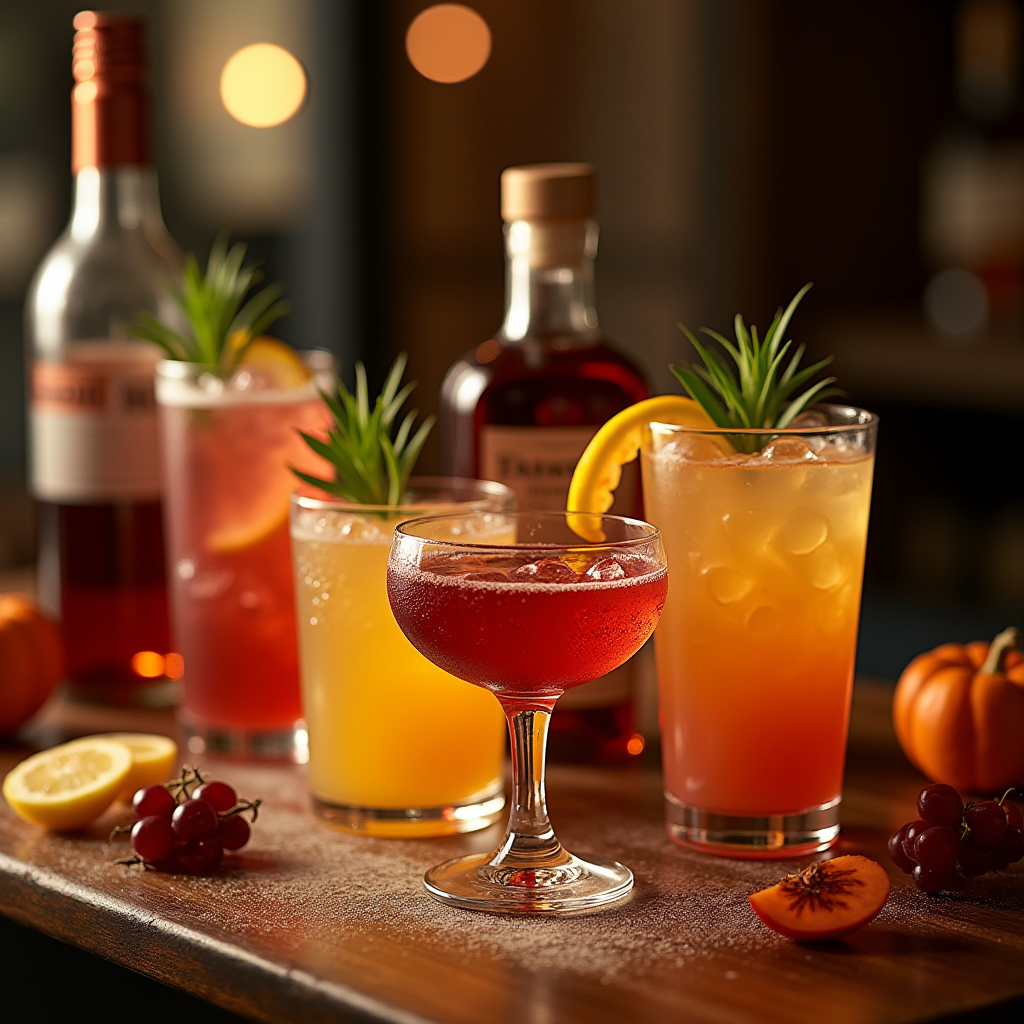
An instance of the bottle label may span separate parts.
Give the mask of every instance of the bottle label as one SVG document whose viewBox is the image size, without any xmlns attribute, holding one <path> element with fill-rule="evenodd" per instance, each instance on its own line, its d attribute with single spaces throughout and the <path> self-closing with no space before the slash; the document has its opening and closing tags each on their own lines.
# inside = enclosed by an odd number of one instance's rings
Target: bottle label
<svg viewBox="0 0 1024 1024">
<path fill-rule="evenodd" d="M 31 372 L 31 488 L 35 497 L 44 501 L 69 504 L 158 500 L 162 492 L 157 413 L 154 392 L 154 370 L 160 354 L 142 343 L 117 340 L 70 344 L 63 362 L 36 361 Z"/>
<path fill-rule="evenodd" d="M 578 460 L 597 431 L 597 426 L 569 427 L 517 427 L 485 425 L 480 430 L 480 478 L 502 482 L 516 492 L 519 511 L 565 510 L 570 482 Z M 627 663 L 603 677 L 567 691 L 559 700 L 558 708 L 578 710 L 616 706 L 631 700 L 632 678 L 631 665 Z M 614 514 L 636 515 L 636 466 L 632 464 L 624 468 L 623 477 L 615 495 Z"/>
<path fill-rule="evenodd" d="M 502 482 L 516 492 L 519 511 L 552 510 L 564 509 L 572 476 L 577 462 L 597 430 L 597 426 L 567 427 L 527 427 L 484 425 L 480 432 L 480 451 L 479 478 Z"/>
<path fill-rule="evenodd" d="M 569 427 L 516 427 L 485 425 L 481 428 L 479 446 L 480 455 L 479 478 L 502 482 L 516 492 L 519 511 L 558 510 L 565 509 L 570 482 L 578 460 L 599 428 L 595 426 Z M 615 494 L 611 514 L 638 516 L 638 464 L 634 461 L 623 467 L 622 477 Z"/>
</svg>

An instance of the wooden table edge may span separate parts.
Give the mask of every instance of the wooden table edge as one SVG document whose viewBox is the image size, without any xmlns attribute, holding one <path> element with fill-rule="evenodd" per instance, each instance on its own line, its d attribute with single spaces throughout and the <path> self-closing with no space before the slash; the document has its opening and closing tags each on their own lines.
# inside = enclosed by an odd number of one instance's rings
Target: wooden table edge
<svg viewBox="0 0 1024 1024">
<path fill-rule="evenodd" d="M 346 986 L 318 979 L 307 972 L 282 966 L 204 934 L 144 912 L 135 904 L 106 895 L 0 852 L 0 913 L 23 925 L 237 1013 L 275 1024 L 281 1020 L 301 1018 L 305 1024 L 336 1024 L 340 1020 L 394 1024 L 436 1024 L 429 1019 L 389 1005 Z M 46 915 L 32 912 L 53 896 L 62 900 L 61 913 Z M 190 975 L 187 985 L 181 978 L 186 971 Z"/>
</svg>

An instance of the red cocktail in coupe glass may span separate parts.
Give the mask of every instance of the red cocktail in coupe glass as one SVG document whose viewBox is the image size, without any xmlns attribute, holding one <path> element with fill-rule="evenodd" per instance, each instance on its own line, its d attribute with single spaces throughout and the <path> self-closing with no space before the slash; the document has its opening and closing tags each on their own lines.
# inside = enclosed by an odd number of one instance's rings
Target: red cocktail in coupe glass
<svg viewBox="0 0 1024 1024">
<path fill-rule="evenodd" d="M 546 809 L 544 763 L 548 724 L 556 699 L 565 691 L 613 670 L 634 654 L 654 631 L 669 585 L 659 531 L 645 522 L 618 517 L 549 512 L 503 513 L 469 512 L 411 520 L 396 528 L 388 566 L 388 596 L 399 627 L 422 654 L 447 672 L 494 692 L 507 718 L 511 735 L 514 796 L 506 837 L 493 853 L 458 858 L 433 867 L 425 876 L 426 889 L 439 900 L 460 907 L 502 913 L 565 912 L 595 907 L 627 895 L 634 882 L 629 869 L 614 861 L 573 856 L 560 845 L 551 827 Z"/>
</svg>

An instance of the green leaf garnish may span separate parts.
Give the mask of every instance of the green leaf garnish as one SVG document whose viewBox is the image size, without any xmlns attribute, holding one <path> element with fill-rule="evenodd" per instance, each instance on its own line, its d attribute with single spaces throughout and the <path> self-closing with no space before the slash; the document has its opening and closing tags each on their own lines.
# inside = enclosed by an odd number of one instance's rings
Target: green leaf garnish
<svg viewBox="0 0 1024 1024">
<path fill-rule="evenodd" d="M 784 429 L 813 402 L 843 393 L 829 386 L 838 378 L 827 377 L 796 394 L 800 388 L 832 361 L 830 357 L 798 370 L 806 346 L 801 344 L 786 361 L 792 342 L 782 340 L 798 304 L 811 287 L 810 283 L 799 290 L 784 311 L 780 309 L 762 340 L 753 324 L 748 328 L 738 313 L 734 320 L 735 343 L 706 327 L 700 331 L 716 341 L 729 356 L 731 363 L 715 353 L 683 325 L 679 324 L 703 362 L 682 368 L 672 366 L 671 370 L 692 398 L 699 403 L 718 427 L 740 430 Z M 763 447 L 764 438 L 757 435 L 732 435 L 727 438 L 736 450 L 750 453 Z"/>
<path fill-rule="evenodd" d="M 400 387 L 407 360 L 406 354 L 402 352 L 391 367 L 380 395 L 370 409 L 365 368 L 361 362 L 356 364 L 356 390 L 354 395 L 339 381 L 338 398 L 320 392 L 334 419 L 325 440 L 300 432 L 307 445 L 334 467 L 334 480 L 323 479 L 292 468 L 292 472 L 306 483 L 351 502 L 364 505 L 397 506 L 402 503 L 413 468 L 435 420 L 434 416 L 427 417 L 413 433 L 418 410 L 411 410 L 397 423 L 402 407 L 417 384 L 412 381 Z"/>
<path fill-rule="evenodd" d="M 185 315 L 190 332 L 186 334 L 161 321 L 148 311 L 140 313 L 136 323 L 128 329 L 132 336 L 155 343 L 162 348 L 169 359 L 207 365 L 228 373 L 237 366 L 252 339 L 264 333 L 272 323 L 289 311 L 289 304 L 282 297 L 283 287 L 278 283 L 267 286 L 245 300 L 251 289 L 263 279 L 257 263 L 244 264 L 246 248 L 245 243 L 237 242 L 228 249 L 226 232 L 216 236 L 204 276 L 194 253 L 188 254 L 180 288 L 170 287 L 170 294 Z"/>
</svg>

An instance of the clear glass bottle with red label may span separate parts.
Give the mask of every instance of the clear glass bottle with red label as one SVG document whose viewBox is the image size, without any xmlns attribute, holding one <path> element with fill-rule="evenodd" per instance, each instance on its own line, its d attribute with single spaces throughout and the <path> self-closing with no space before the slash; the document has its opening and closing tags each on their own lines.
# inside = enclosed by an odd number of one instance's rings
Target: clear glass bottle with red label
<svg viewBox="0 0 1024 1024">
<path fill-rule="evenodd" d="M 516 492 L 520 510 L 563 509 L 575 463 L 600 425 L 623 408 L 648 396 L 647 384 L 635 364 L 608 344 L 599 327 L 593 299 L 593 263 L 597 248 L 593 167 L 585 164 L 550 164 L 508 168 L 502 175 L 501 204 L 506 246 L 506 301 L 504 323 L 497 334 L 464 355 L 450 369 L 443 383 L 441 409 L 442 460 L 445 473 L 502 481 Z M 630 665 L 562 697 L 551 723 L 549 746 L 554 759 L 611 761 L 640 751 L 644 743 L 634 731 Z M 638 511 L 635 474 L 627 473 L 617 496 L 615 512 L 632 515 Z"/>
<path fill-rule="evenodd" d="M 28 295 L 25 319 L 30 371 L 30 487 L 38 508 L 38 592 L 43 605 L 60 619 L 64 635 L 70 688 L 82 697 L 125 703 L 163 702 L 173 691 L 172 680 L 181 673 L 180 659 L 170 650 L 162 525 L 160 462 L 153 380 L 159 353 L 150 344 L 128 339 L 127 328 L 143 309 L 174 321 L 179 317 L 167 289 L 180 275 L 181 257 L 162 220 L 149 145 L 147 66 L 142 22 L 125 16 L 85 11 L 74 19 L 72 115 L 74 194 L 70 224 L 40 264 Z"/>
</svg>

